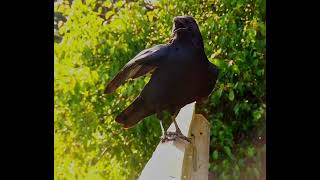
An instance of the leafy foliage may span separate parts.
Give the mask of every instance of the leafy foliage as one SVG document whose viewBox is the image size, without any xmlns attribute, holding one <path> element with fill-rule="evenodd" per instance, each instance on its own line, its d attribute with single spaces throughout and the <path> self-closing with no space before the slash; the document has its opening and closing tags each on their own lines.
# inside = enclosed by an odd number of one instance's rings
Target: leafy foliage
<svg viewBox="0 0 320 180">
<path fill-rule="evenodd" d="M 211 124 L 210 171 L 214 172 L 220 179 L 241 178 L 257 179 L 265 175 L 265 109 L 265 54 L 266 33 L 265 24 L 265 0 L 212 0 L 208 1 L 196 0 L 179 1 L 175 0 L 160 0 L 151 3 L 137 0 L 117 1 L 73 0 L 75 1 L 61 1 L 55 4 L 55 11 L 67 17 L 65 22 L 57 23 L 59 28 L 57 32 L 63 39 L 54 43 L 54 125 L 55 129 L 54 144 L 54 163 L 55 179 L 136 179 L 153 152 L 158 143 L 161 132 L 158 120 L 152 115 L 133 129 L 123 130 L 114 120 L 115 116 L 133 101 L 150 77 L 142 77 L 135 81 L 131 81 L 120 87 L 114 94 L 108 95 L 103 94 L 105 86 L 123 65 L 143 49 L 168 42 L 171 34 L 173 17 L 180 15 L 192 15 L 197 20 L 204 40 L 206 53 L 210 61 L 217 65 L 221 72 L 214 92 L 206 103 L 197 107 L 197 111 L 205 115 Z M 167 121 L 166 126 L 171 122 Z"/>
</svg>

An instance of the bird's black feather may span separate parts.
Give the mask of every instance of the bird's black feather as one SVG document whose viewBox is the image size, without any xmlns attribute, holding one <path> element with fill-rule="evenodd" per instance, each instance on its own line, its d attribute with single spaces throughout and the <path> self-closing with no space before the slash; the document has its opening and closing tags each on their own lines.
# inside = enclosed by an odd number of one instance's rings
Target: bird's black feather
<svg viewBox="0 0 320 180">
<path fill-rule="evenodd" d="M 117 116 L 116 121 L 121 124 L 126 128 L 130 128 L 146 117 L 166 110 L 174 113 L 185 105 L 195 101 L 199 101 L 208 97 L 214 88 L 219 72 L 218 68 L 208 60 L 205 54 L 201 34 L 195 20 L 189 16 L 179 16 L 174 19 L 174 26 L 173 30 L 174 36 L 170 43 L 165 45 L 159 45 L 149 49 L 144 50 L 127 63 L 123 68 L 109 84 L 106 89 L 108 93 L 112 92 L 128 79 L 138 77 L 144 75 L 149 72 L 153 71 L 151 78 L 135 101 L 121 113 Z"/>
</svg>

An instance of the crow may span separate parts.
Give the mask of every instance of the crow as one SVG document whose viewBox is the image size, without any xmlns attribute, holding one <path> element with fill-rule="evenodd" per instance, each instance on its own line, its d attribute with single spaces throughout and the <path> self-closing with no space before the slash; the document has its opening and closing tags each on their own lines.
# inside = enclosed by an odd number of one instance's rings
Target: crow
<svg viewBox="0 0 320 180">
<path fill-rule="evenodd" d="M 203 39 L 195 19 L 191 16 L 178 16 L 173 19 L 174 23 L 172 31 L 172 37 L 169 43 L 157 45 L 151 48 L 143 50 L 127 63 L 113 79 L 109 83 L 105 89 L 105 93 L 112 93 L 121 85 L 129 79 L 134 79 L 144 75 L 150 72 L 152 73 L 150 81 L 145 86 L 138 97 L 122 112 L 115 118 L 116 122 L 122 124 L 124 128 L 131 128 L 146 117 L 155 114 L 159 118 L 162 132 L 161 141 L 173 140 L 180 138 L 190 142 L 190 138 L 183 135 L 175 120 L 175 119 L 181 108 L 190 103 L 195 101 L 199 102 L 207 98 L 213 90 L 219 74 L 219 69 L 207 59 L 204 49 Z M 164 111 L 169 112 L 176 127 L 176 132 L 165 132 L 162 124 L 163 114 Z"/>
</svg>

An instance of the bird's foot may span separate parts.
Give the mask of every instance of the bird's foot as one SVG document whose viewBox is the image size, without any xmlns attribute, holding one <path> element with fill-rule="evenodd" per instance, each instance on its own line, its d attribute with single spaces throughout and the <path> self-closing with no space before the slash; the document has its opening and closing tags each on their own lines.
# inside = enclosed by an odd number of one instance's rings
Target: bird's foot
<svg viewBox="0 0 320 180">
<path fill-rule="evenodd" d="M 170 138 L 167 134 L 166 132 L 165 134 L 160 137 L 162 138 L 160 138 L 162 143 L 169 141 L 173 141 L 176 139 Z"/>
<path fill-rule="evenodd" d="M 189 138 L 185 136 L 180 132 L 182 131 L 177 131 L 175 132 L 166 132 L 161 138 L 161 142 L 163 143 L 167 141 L 174 141 L 178 139 L 179 138 L 188 142 L 189 143 L 191 143 L 191 138 Z"/>
<path fill-rule="evenodd" d="M 188 142 L 191 143 L 191 138 L 189 138 L 183 135 L 181 131 L 177 131 L 175 132 L 167 132 L 168 136 L 171 137 L 176 140 L 178 138 L 179 138 Z"/>
</svg>

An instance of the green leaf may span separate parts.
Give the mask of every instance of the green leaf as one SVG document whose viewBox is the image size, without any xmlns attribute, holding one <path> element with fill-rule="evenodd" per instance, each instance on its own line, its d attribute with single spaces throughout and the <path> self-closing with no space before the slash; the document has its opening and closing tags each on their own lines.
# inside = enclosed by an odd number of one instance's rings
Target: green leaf
<svg viewBox="0 0 320 180">
<path fill-rule="evenodd" d="M 259 70 L 258 69 L 256 73 L 259 77 L 260 76 L 264 75 L 264 69 L 260 69 Z"/>
<path fill-rule="evenodd" d="M 239 114 L 240 104 L 238 102 L 234 107 L 234 109 L 233 109 L 237 117 Z"/>
<path fill-rule="evenodd" d="M 221 96 L 223 91 L 223 87 L 221 88 L 219 88 L 216 92 L 216 93 L 219 99 Z"/>
<path fill-rule="evenodd" d="M 260 119 L 262 114 L 261 115 L 261 111 L 259 110 L 257 110 L 253 112 L 254 121 L 256 121 Z"/>
<path fill-rule="evenodd" d="M 231 158 L 232 158 L 232 155 L 231 150 L 229 146 L 224 146 L 224 150 L 227 155 Z"/>
<path fill-rule="evenodd" d="M 218 152 L 219 151 L 215 150 L 212 155 L 212 159 L 215 160 L 217 160 L 219 156 L 218 157 Z"/>
<path fill-rule="evenodd" d="M 234 91 L 232 90 L 229 91 L 229 96 L 228 96 L 230 101 L 233 101 L 234 99 Z"/>
<path fill-rule="evenodd" d="M 248 147 L 247 152 L 248 157 L 252 158 L 253 157 L 255 153 L 255 149 L 252 147 Z"/>
<path fill-rule="evenodd" d="M 240 72 L 237 64 L 234 64 L 232 67 L 233 72 L 235 73 L 239 73 Z"/>
<path fill-rule="evenodd" d="M 105 15 L 105 18 L 108 19 L 113 15 L 115 14 L 115 12 L 111 10 L 112 11 L 108 11 Z"/>
</svg>

